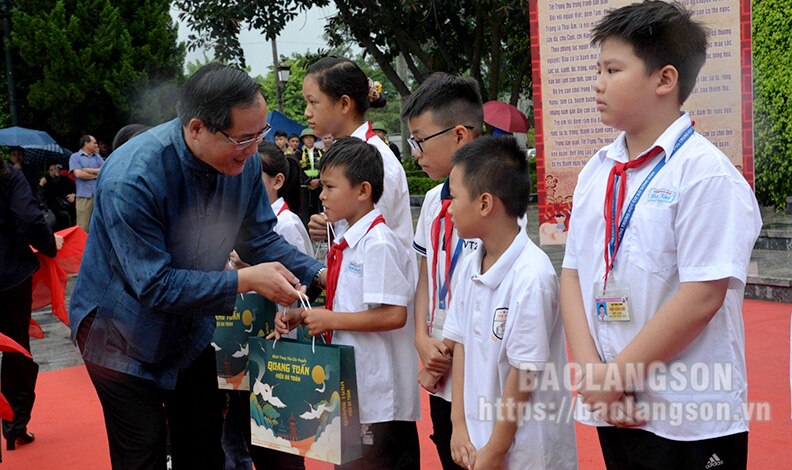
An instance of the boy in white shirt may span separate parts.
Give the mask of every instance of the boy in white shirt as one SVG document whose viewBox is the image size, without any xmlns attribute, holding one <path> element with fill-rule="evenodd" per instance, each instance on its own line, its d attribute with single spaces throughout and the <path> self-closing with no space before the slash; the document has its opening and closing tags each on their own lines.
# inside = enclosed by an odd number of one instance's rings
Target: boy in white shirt
<svg viewBox="0 0 792 470">
<path fill-rule="evenodd" d="M 557 380 L 563 378 L 566 353 L 562 324 L 558 309 L 558 285 L 554 269 L 547 255 L 532 242 L 518 224 L 518 219 L 526 210 L 530 180 L 524 153 L 512 137 L 492 137 L 486 136 L 467 145 L 454 154 L 450 180 L 452 202 L 449 210 L 460 237 L 481 239 L 478 247 L 459 267 L 457 287 L 443 331 L 447 344 L 453 348 L 452 455 L 456 463 L 466 468 L 555 469 L 573 469 L 577 467 L 574 427 L 565 410 L 571 398 Z"/>
<path fill-rule="evenodd" d="M 407 314 L 411 309 L 415 283 L 412 265 L 397 236 L 389 228 L 375 204 L 382 195 L 384 170 L 381 156 L 375 147 L 355 137 L 337 139 L 321 161 L 320 176 L 323 189 L 320 197 L 329 223 L 345 220 L 346 231 L 336 233 L 336 239 L 328 254 L 326 295 L 328 310 L 319 308 L 303 311 L 301 316 L 311 335 L 323 335 L 325 342 L 354 346 L 363 449 L 363 459 L 336 468 L 349 469 L 414 469 L 420 467 L 420 453 L 416 422 L 420 417 L 419 391 L 415 379 L 417 372 L 417 355 L 412 347 L 413 325 Z M 276 323 L 280 333 L 297 323 L 295 315 L 291 312 Z"/>
<path fill-rule="evenodd" d="M 427 192 L 423 201 L 412 247 L 421 256 L 415 299 L 415 345 L 424 367 L 419 373 L 419 383 L 430 392 L 430 407 L 433 429 L 431 438 L 435 445 L 444 470 L 458 469 L 451 456 L 450 448 L 451 432 L 451 351 L 443 342 L 443 330 L 447 309 L 458 279 L 454 272 L 468 254 L 476 250 L 477 240 L 460 240 L 450 216 L 446 212 L 451 201 L 447 178 L 453 166 L 451 159 L 454 152 L 475 139 L 480 134 L 483 121 L 483 110 L 478 85 L 474 79 L 438 72 L 427 78 L 410 96 L 404 106 L 401 117 L 408 122 L 411 134 L 408 141 L 418 164 L 432 179 L 445 181 Z"/>
<path fill-rule="evenodd" d="M 697 75 L 706 58 L 707 33 L 680 4 L 653 1 L 629 5 L 609 12 L 593 30 L 592 43 L 600 47 L 595 95 L 603 123 L 623 131 L 616 140 L 593 156 L 578 177 L 561 279 L 561 309 L 572 355 L 580 366 L 577 420 L 597 427 L 604 458 L 609 469 L 660 468 L 746 468 L 748 419 L 743 408 L 747 400 L 744 333 L 741 310 L 748 263 L 761 226 L 758 207 L 750 187 L 723 153 L 693 129 L 691 118 L 679 109 L 694 87 Z M 729 409 L 724 415 L 709 414 L 715 405 Z M 715 382 L 725 372 L 729 380 Z"/>
</svg>

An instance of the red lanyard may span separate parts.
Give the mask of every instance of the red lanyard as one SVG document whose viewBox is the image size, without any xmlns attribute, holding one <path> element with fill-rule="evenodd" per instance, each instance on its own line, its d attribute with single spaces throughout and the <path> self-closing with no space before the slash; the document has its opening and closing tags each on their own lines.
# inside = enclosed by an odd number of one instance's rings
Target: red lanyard
<svg viewBox="0 0 792 470">
<path fill-rule="evenodd" d="M 289 208 L 288 204 L 284 201 L 282 206 L 279 210 L 276 215 L 276 217 L 278 216 L 285 211 L 289 210 Z"/>
<path fill-rule="evenodd" d="M 344 237 L 340 242 L 332 245 L 328 251 L 327 262 L 326 293 L 326 301 L 325 308 L 332 310 L 343 258 L 343 252 L 348 246 L 347 240 Z M 366 234 L 372 230 L 377 225 L 381 223 L 386 223 L 384 218 L 380 213 L 374 220 L 368 228 Z M 333 336 L 333 331 L 328 331 L 322 334 L 326 344 L 330 344 Z"/>
</svg>

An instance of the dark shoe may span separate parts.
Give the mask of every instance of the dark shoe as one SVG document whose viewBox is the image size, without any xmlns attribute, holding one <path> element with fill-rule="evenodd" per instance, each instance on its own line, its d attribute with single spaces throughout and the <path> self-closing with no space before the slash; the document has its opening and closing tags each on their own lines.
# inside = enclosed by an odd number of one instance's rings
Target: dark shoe
<svg viewBox="0 0 792 470">
<path fill-rule="evenodd" d="M 7 450 L 15 450 L 17 445 L 21 446 L 26 445 L 32 443 L 35 439 L 35 435 L 28 431 L 26 431 L 21 435 L 13 437 L 9 436 L 7 440 Z"/>
</svg>

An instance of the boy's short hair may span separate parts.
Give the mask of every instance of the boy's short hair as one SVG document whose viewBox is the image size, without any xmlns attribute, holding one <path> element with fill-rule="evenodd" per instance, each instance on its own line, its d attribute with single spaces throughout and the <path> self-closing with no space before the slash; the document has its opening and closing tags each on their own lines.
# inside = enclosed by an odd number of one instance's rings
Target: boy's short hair
<svg viewBox="0 0 792 470">
<path fill-rule="evenodd" d="M 449 127 L 461 124 L 472 127 L 476 135 L 481 133 L 483 118 L 483 106 L 478 83 L 472 78 L 438 72 L 429 76 L 408 98 L 404 106 L 401 117 L 406 120 L 420 116 L 426 112 L 431 111 L 437 124 L 443 127 Z"/>
<path fill-rule="evenodd" d="M 274 134 L 274 137 L 287 137 L 287 135 L 286 131 L 282 130 L 276 130 Z"/>
<path fill-rule="evenodd" d="M 647 0 L 642 3 L 635 3 L 608 12 L 592 31 L 591 44 L 597 46 L 609 39 L 618 39 L 632 46 L 635 54 L 644 62 L 648 73 L 656 71 L 667 65 L 673 65 L 678 70 L 679 96 L 680 104 L 684 103 L 694 88 L 697 76 L 706 59 L 707 39 L 708 32 L 705 27 L 691 18 L 691 12 L 678 2 L 670 3 L 658 0 Z"/>
<path fill-rule="evenodd" d="M 382 197 L 384 181 L 384 169 L 381 155 L 375 147 L 355 137 L 338 138 L 320 160 L 320 172 L 337 167 L 343 169 L 343 173 L 353 187 L 368 181 L 372 189 L 372 199 L 375 204 Z"/>
<path fill-rule="evenodd" d="M 292 133 L 288 136 L 288 140 L 290 140 L 294 138 L 299 139 L 299 137 L 296 133 Z"/>
<path fill-rule="evenodd" d="M 452 163 L 462 171 L 462 183 L 467 189 L 471 197 L 477 197 L 484 193 L 489 193 L 502 200 L 508 215 L 517 218 L 523 216 L 527 210 L 530 187 L 530 178 L 526 154 L 519 146 L 515 138 L 510 136 L 484 136 L 464 146 L 455 153 L 452 158 Z"/>
</svg>

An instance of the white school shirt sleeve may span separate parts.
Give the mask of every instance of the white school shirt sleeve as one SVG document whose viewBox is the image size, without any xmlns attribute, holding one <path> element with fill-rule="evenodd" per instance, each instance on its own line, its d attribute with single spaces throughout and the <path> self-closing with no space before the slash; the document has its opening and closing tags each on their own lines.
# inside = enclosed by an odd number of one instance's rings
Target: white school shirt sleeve
<svg viewBox="0 0 792 470">
<path fill-rule="evenodd" d="M 749 186 L 735 170 L 733 175 L 721 175 L 704 178 L 682 189 L 683 193 L 675 223 L 677 262 L 681 282 L 707 281 L 728 278 L 733 287 L 744 285 L 753 246 L 761 228 L 761 218 L 756 200 Z M 733 281 L 739 281 L 738 285 L 733 285 Z"/>
<path fill-rule="evenodd" d="M 391 237 L 378 237 L 371 236 L 363 238 L 364 248 L 364 258 L 367 265 L 373 269 L 364 269 L 363 286 L 363 301 L 368 304 L 383 304 L 403 306 L 408 306 L 414 294 L 414 287 L 407 274 L 407 269 L 411 269 L 406 259 L 407 254 L 398 243 L 395 236 Z"/>
<path fill-rule="evenodd" d="M 437 214 L 435 212 L 436 202 L 440 197 L 440 193 L 442 189 L 443 183 L 440 184 L 428 191 L 425 196 L 421 209 L 418 221 L 416 225 L 415 234 L 413 241 L 413 248 L 420 256 L 427 257 L 431 241 L 431 227 Z"/>
<path fill-rule="evenodd" d="M 527 363 L 531 363 L 534 370 L 542 370 L 545 364 L 550 361 L 550 339 L 549 334 L 553 329 L 556 321 L 560 321 L 558 313 L 557 286 L 553 289 L 534 284 L 526 288 L 523 295 L 519 301 L 515 303 L 516 312 L 510 312 L 514 317 L 510 333 L 506 341 L 506 351 L 509 364 L 513 367 L 519 369 L 528 369 Z"/>
</svg>

